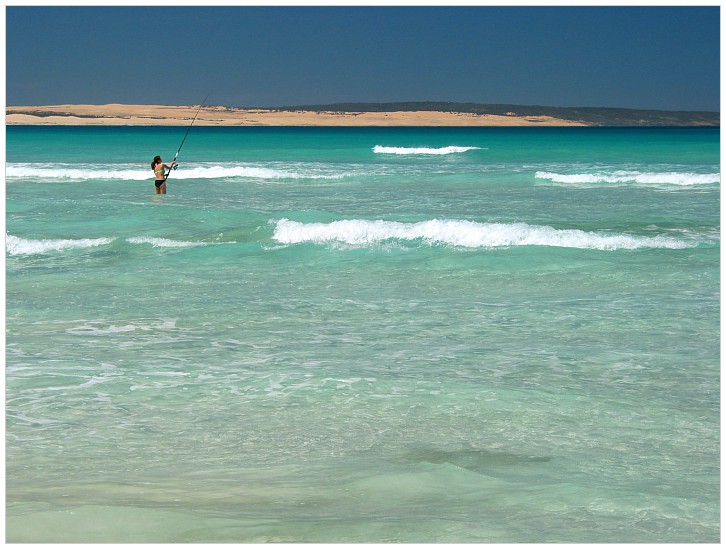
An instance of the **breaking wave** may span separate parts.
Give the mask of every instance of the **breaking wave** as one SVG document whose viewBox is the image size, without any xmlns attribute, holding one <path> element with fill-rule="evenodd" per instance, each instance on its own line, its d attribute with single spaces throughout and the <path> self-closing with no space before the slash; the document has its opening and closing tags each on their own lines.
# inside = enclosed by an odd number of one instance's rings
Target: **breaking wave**
<svg viewBox="0 0 726 549">
<path fill-rule="evenodd" d="M 541 171 L 537 171 L 535 175 L 537 179 L 547 180 L 554 183 L 575 184 L 622 184 L 667 185 L 688 186 L 718 184 L 720 180 L 720 173 L 691 173 L 669 172 L 644 172 L 619 170 L 614 172 L 581 173 L 565 174 Z"/>
<path fill-rule="evenodd" d="M 125 240 L 132 244 L 147 244 L 154 247 L 169 248 L 177 248 L 207 245 L 207 243 L 203 242 L 179 241 L 156 237 L 132 237 Z"/>
<path fill-rule="evenodd" d="M 445 155 L 463 153 L 472 150 L 480 150 L 480 147 L 466 146 L 450 146 L 438 148 L 420 147 L 415 147 L 411 148 L 405 147 L 394 147 L 377 145 L 373 147 L 373 152 L 379 154 L 412 155 Z"/>
<path fill-rule="evenodd" d="M 65 182 L 91 180 L 140 180 L 153 179 L 153 174 L 148 173 L 144 170 L 118 166 L 110 169 L 108 165 L 84 165 L 83 169 L 74 164 L 54 164 L 50 165 L 28 164 L 6 164 L 6 176 L 7 180 L 18 179 L 37 179 L 45 181 L 57 180 Z"/>
<path fill-rule="evenodd" d="M 327 244 L 343 244 L 362 247 L 379 245 L 387 241 L 402 241 L 407 242 L 419 240 L 429 245 L 441 245 L 465 248 L 493 248 L 523 246 L 542 246 L 602 250 L 631 250 L 645 248 L 683 249 L 697 246 L 698 242 L 663 236 L 648 237 L 623 234 L 596 233 L 570 229 L 557 229 L 547 226 L 535 226 L 522 223 L 505 224 L 497 223 L 484 223 L 456 220 L 431 220 L 413 223 L 406 223 L 389 221 L 345 220 L 326 223 L 304 223 L 281 219 L 276 221 L 273 237 L 278 243 L 289 245 L 304 243 Z"/>
<path fill-rule="evenodd" d="M 341 179 L 351 174 L 334 171 L 323 165 L 299 163 L 276 166 L 248 164 L 211 164 L 190 164 L 173 171 L 170 177 L 177 180 L 194 179 L 217 179 L 240 178 L 263 179 Z M 45 181 L 75 182 L 95 180 L 114 180 L 137 181 L 153 180 L 154 176 L 149 167 L 138 167 L 127 165 L 122 165 L 109 168 L 109 165 L 85 165 L 82 169 L 73 164 L 57 164 L 48 166 L 35 164 L 7 164 L 6 169 L 7 180 L 20 179 L 33 179 Z"/>
<path fill-rule="evenodd" d="M 109 244 L 114 240 L 109 238 L 60 239 L 50 239 L 34 240 L 21 238 L 10 234 L 6 235 L 6 247 L 7 253 L 11 255 L 42 254 L 54 251 L 69 249 L 76 249 L 91 248 Z"/>
<path fill-rule="evenodd" d="M 10 256 L 25 255 L 46 254 L 52 252 L 75 249 L 79 250 L 109 245 L 118 239 L 112 238 L 53 239 L 27 239 L 8 234 L 6 234 L 6 251 Z M 159 248 L 183 248 L 213 244 L 208 242 L 179 241 L 156 237 L 143 237 L 131 237 L 124 240 L 128 243 L 134 245 L 148 245 Z"/>
<path fill-rule="evenodd" d="M 527 246 L 542 246 L 610 251 L 656 248 L 683 249 L 718 243 L 721 237 L 719 233 L 702 234 L 685 231 L 679 232 L 677 236 L 664 235 L 648 236 L 609 232 L 590 232 L 577 229 L 558 229 L 548 226 L 519 223 L 485 223 L 462 220 L 443 220 L 435 219 L 410 223 L 394 221 L 354 219 L 323 223 L 319 222 L 303 223 L 284 218 L 268 222 L 273 226 L 271 241 L 284 246 L 302 244 L 340 245 L 354 247 L 374 247 L 396 245 L 404 247 L 441 246 L 457 249 L 490 249 Z M 6 253 L 11 256 L 33 255 L 64 251 L 91 249 L 118 243 L 132 246 L 162 249 L 179 249 L 226 244 L 236 245 L 235 241 L 176 240 L 160 237 L 146 236 L 107 238 L 53 239 L 27 239 L 6 233 Z M 268 236 L 257 243 L 265 247 Z"/>
</svg>

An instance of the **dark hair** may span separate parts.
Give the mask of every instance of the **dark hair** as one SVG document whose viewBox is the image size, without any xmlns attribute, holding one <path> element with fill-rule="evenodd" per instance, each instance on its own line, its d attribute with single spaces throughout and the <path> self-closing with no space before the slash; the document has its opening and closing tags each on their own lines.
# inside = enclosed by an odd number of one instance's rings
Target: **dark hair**
<svg viewBox="0 0 726 549">
<path fill-rule="evenodd" d="M 156 166 L 157 164 L 161 163 L 161 158 L 158 154 L 157 156 L 155 156 L 151 164 L 152 171 Z"/>
</svg>

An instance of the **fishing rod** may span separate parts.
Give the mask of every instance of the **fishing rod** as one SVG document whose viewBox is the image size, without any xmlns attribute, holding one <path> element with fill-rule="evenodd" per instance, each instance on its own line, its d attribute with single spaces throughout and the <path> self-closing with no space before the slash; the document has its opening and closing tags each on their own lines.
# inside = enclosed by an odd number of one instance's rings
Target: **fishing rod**
<svg viewBox="0 0 726 549">
<path fill-rule="evenodd" d="M 207 99 L 211 93 L 211 90 L 204 99 L 196 113 L 184 136 L 184 137 L 176 153 L 172 162 L 173 169 L 176 169 L 176 165 L 174 164 L 179 154 L 188 135 L 190 130 L 196 119 L 201 109 L 205 104 Z M 170 171 L 168 171 L 164 178 L 165 183 L 170 173 Z"/>
</svg>

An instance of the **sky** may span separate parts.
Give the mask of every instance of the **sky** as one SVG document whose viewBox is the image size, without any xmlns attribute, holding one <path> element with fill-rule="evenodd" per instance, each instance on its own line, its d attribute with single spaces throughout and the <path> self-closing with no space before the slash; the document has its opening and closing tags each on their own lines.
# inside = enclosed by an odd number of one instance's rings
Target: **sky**
<svg viewBox="0 0 726 549">
<path fill-rule="evenodd" d="M 235 107 L 274 107 L 351 102 L 441 101 L 574 107 L 603 107 L 720 111 L 720 6 L 683 7 L 669 6 L 473 6 L 176 6 L 6 6 L 6 102 L 7 106 L 110 103 L 196 105 L 211 91 L 207 104 Z"/>
</svg>

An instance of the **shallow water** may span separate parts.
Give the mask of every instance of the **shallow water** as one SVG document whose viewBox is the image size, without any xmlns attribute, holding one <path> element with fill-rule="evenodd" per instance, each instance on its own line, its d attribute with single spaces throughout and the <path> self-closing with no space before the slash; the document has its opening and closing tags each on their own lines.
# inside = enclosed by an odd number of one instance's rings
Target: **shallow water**
<svg viewBox="0 0 726 549">
<path fill-rule="evenodd" d="M 171 159 L 186 128 L 50 128 L 7 127 L 6 246 L 6 398 L 7 540 L 33 542 L 717 542 L 719 538 L 719 354 L 720 172 L 718 130 L 658 129 L 340 129 L 194 128 L 169 179 L 169 195 L 155 196 L 149 162 L 156 153 Z"/>
</svg>

